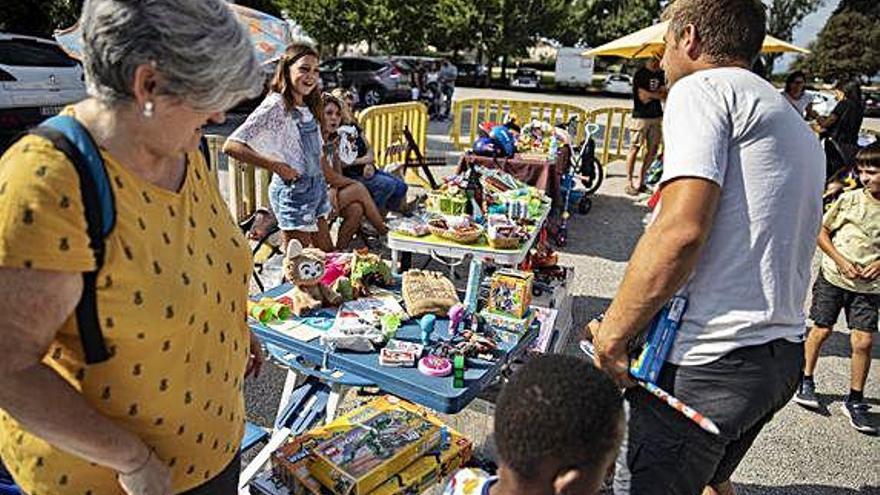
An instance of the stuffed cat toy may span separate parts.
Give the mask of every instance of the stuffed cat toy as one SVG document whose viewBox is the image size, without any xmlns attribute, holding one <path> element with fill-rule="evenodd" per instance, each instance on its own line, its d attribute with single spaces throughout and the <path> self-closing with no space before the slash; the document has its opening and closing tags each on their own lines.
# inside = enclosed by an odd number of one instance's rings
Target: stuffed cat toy
<svg viewBox="0 0 880 495">
<path fill-rule="evenodd" d="M 325 272 L 325 254 L 318 249 L 308 248 L 304 249 L 299 241 L 291 240 L 288 245 L 287 251 L 283 264 L 283 270 L 286 277 L 295 287 L 291 294 L 293 302 L 293 311 L 298 317 L 312 310 L 327 306 L 337 306 L 343 302 L 341 296 L 322 283 L 321 280 Z"/>
</svg>

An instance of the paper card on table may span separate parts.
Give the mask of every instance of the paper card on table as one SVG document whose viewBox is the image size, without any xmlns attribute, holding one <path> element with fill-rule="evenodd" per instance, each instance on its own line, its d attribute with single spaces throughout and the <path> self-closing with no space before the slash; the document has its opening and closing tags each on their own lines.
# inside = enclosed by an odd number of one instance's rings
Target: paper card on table
<svg viewBox="0 0 880 495">
<path fill-rule="evenodd" d="M 376 324 L 380 322 L 382 316 L 389 314 L 399 314 L 403 319 L 407 319 L 406 313 L 393 295 L 381 295 L 347 302 L 342 305 L 337 316 L 346 318 L 355 317 L 359 318 L 371 324 Z"/>
<path fill-rule="evenodd" d="M 532 306 L 532 310 L 536 312 L 536 318 L 540 323 L 540 327 L 539 334 L 531 348 L 542 353 L 547 351 L 555 327 L 555 323 L 558 315 L 558 310 L 555 309 Z"/>
<path fill-rule="evenodd" d="M 307 342 L 321 336 L 324 333 L 299 320 L 288 320 L 280 322 L 267 324 L 268 327 L 277 332 L 303 342 Z"/>
</svg>

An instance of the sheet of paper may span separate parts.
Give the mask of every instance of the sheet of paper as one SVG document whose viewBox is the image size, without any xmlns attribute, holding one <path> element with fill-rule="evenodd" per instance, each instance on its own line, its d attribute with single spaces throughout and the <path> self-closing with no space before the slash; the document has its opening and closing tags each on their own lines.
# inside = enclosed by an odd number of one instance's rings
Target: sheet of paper
<svg viewBox="0 0 880 495">
<path fill-rule="evenodd" d="M 323 332 L 299 320 L 288 320 L 286 321 L 267 324 L 268 327 L 277 332 L 303 342 L 308 342 L 322 335 Z"/>
</svg>

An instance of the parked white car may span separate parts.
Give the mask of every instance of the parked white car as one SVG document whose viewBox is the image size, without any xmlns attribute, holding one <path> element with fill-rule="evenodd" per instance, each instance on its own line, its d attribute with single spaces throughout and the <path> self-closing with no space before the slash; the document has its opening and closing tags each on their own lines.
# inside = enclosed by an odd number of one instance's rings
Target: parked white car
<svg viewBox="0 0 880 495">
<path fill-rule="evenodd" d="M 603 88 L 606 93 L 631 96 L 633 92 L 632 78 L 628 75 L 624 74 L 610 74 L 606 76 Z"/>
<path fill-rule="evenodd" d="M 0 142 L 43 120 L 48 117 L 57 114 L 64 106 L 85 98 L 86 94 L 82 67 L 77 61 L 71 58 L 53 41 L 34 37 L 0 32 Z"/>
</svg>

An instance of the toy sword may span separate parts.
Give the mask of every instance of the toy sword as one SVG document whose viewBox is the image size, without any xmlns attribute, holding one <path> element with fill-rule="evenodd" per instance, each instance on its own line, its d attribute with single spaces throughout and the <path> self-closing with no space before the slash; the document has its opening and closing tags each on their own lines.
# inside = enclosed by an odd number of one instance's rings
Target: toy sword
<svg viewBox="0 0 880 495">
<path fill-rule="evenodd" d="M 714 422 L 702 414 L 687 405 L 655 384 L 636 379 L 638 385 L 665 403 L 665 404 L 679 412 L 704 430 L 715 435 L 720 435 L 720 430 Z M 591 360 L 595 358 L 595 349 L 591 341 L 584 340 L 580 342 L 580 348 Z"/>
</svg>

